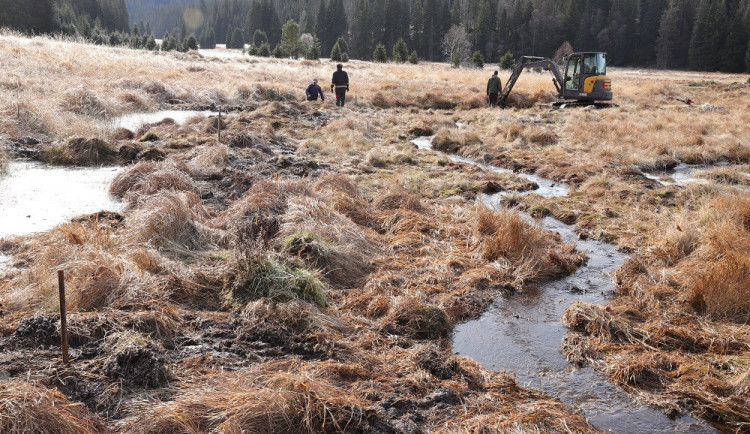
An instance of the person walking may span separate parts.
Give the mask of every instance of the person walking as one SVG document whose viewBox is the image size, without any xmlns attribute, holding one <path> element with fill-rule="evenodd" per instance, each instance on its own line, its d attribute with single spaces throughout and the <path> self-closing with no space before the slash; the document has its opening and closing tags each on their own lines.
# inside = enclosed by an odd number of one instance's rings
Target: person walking
<svg viewBox="0 0 750 434">
<path fill-rule="evenodd" d="M 324 101 L 324 96 L 321 88 L 318 84 L 318 79 L 314 78 L 312 83 L 307 87 L 306 92 L 306 96 L 308 101 L 317 101 L 319 95 L 322 101 Z"/>
<path fill-rule="evenodd" d="M 335 90 L 336 102 L 337 106 L 343 107 L 345 103 L 346 93 L 349 89 L 349 82 L 348 75 L 343 69 L 342 64 L 337 64 L 337 70 L 333 74 L 331 82 L 331 91 L 334 92 Z"/>
<path fill-rule="evenodd" d="M 487 94 L 489 101 L 490 107 L 496 107 L 498 99 L 498 95 L 502 88 L 501 81 L 498 75 L 498 71 L 494 71 L 494 73 L 488 81 L 487 86 Z"/>
</svg>

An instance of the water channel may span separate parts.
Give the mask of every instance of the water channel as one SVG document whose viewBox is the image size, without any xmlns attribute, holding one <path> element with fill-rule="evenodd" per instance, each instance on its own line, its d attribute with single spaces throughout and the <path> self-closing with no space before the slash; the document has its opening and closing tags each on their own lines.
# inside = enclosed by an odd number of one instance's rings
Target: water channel
<svg viewBox="0 0 750 434">
<path fill-rule="evenodd" d="M 606 303 L 613 295 L 614 286 L 609 275 L 622 264 L 627 257 L 613 245 L 591 240 L 580 240 L 573 227 L 548 217 L 536 222 L 542 227 L 560 233 L 565 242 L 575 244 L 590 257 L 587 263 L 568 277 L 516 294 L 496 299 L 491 308 L 478 319 L 456 325 L 453 337 L 453 352 L 471 358 L 489 369 L 513 372 L 520 384 L 548 392 L 566 403 L 581 408 L 593 425 L 602 430 L 620 433 L 644 433 L 663 432 L 686 433 L 713 433 L 718 431 L 703 422 L 687 415 L 673 420 L 657 410 L 634 401 L 600 373 L 589 367 L 580 368 L 568 363 L 561 349 L 561 342 L 567 330 L 561 323 L 562 314 L 573 302 L 580 301 L 601 305 Z M 530 174 L 516 173 L 516 175 L 536 182 L 540 188 L 522 194 L 537 194 L 547 197 L 559 197 L 567 195 L 569 190 L 565 185 Z M 475 165 L 485 170 L 503 173 L 514 173 L 507 169 L 479 163 L 469 159 L 445 153 L 452 161 Z M 492 195 L 482 195 L 478 200 L 486 206 L 494 208 L 498 207 L 507 191 Z M 422 137 L 412 141 L 418 148 L 431 150 L 430 137 Z"/>
</svg>

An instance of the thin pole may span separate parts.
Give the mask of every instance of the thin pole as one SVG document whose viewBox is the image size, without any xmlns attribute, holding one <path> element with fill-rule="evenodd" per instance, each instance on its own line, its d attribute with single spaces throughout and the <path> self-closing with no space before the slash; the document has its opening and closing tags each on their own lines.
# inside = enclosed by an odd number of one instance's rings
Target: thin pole
<svg viewBox="0 0 750 434">
<path fill-rule="evenodd" d="M 65 294 L 64 271 L 59 268 L 58 273 L 60 308 L 61 332 L 61 341 L 63 361 L 65 364 L 69 363 L 68 343 L 66 303 L 65 298 Z"/>
<path fill-rule="evenodd" d="M 220 144 L 221 142 L 221 106 L 219 106 L 219 111 L 217 127 L 217 144 Z"/>
</svg>

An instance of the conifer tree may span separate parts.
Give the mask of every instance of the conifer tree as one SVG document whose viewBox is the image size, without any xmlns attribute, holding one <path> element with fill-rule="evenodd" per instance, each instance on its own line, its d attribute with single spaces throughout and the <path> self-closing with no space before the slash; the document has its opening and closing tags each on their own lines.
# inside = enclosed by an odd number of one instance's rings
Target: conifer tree
<svg viewBox="0 0 750 434">
<path fill-rule="evenodd" d="M 265 57 L 269 57 L 271 56 L 271 52 L 270 47 L 268 43 L 265 43 L 260 46 L 259 47 L 257 52 L 258 56 Z"/>
<path fill-rule="evenodd" d="M 234 28 L 232 32 L 230 43 L 226 48 L 240 49 L 244 49 L 244 40 L 241 28 Z"/>
<path fill-rule="evenodd" d="M 413 50 L 409 56 L 408 61 L 412 64 L 417 64 L 419 63 L 419 59 L 416 50 Z"/>
<path fill-rule="evenodd" d="M 280 44 L 277 44 L 273 51 L 273 57 L 278 58 L 283 58 L 284 56 L 283 52 L 281 49 Z"/>
<path fill-rule="evenodd" d="M 749 40 L 746 52 L 745 59 L 746 71 L 749 72 L 750 72 L 750 42 Z M 750 83 L 750 78 L 749 81 Z"/>
<path fill-rule="evenodd" d="M 481 51 L 478 50 L 473 53 L 471 60 L 474 67 L 475 67 L 480 69 L 484 67 L 484 58 L 481 52 Z"/>
<path fill-rule="evenodd" d="M 306 54 L 306 58 L 309 60 L 319 60 L 320 56 L 320 42 L 319 40 L 316 36 L 313 40 L 313 43 L 309 50 L 308 50 Z"/>
<path fill-rule="evenodd" d="M 148 40 L 145 46 L 146 49 L 150 51 L 155 51 L 157 48 L 157 44 L 155 38 L 153 34 L 151 34 L 148 38 Z"/>
<path fill-rule="evenodd" d="M 186 50 L 197 50 L 198 48 L 198 43 L 196 38 L 194 34 L 191 34 L 191 35 L 187 37 L 184 43 L 184 46 Z"/>
<path fill-rule="evenodd" d="M 342 52 L 338 43 L 335 43 L 333 47 L 330 54 L 330 60 L 338 62 L 342 61 Z"/>
<path fill-rule="evenodd" d="M 284 25 L 282 29 L 281 43 L 280 43 L 282 52 L 284 56 L 296 58 L 298 57 L 301 50 L 299 27 L 297 23 L 292 20 L 288 20 Z"/>
<path fill-rule="evenodd" d="M 378 43 L 373 53 L 373 61 L 382 63 L 387 61 L 387 56 L 385 47 L 383 43 Z"/>
<path fill-rule="evenodd" d="M 508 70 L 512 69 L 515 63 L 515 60 L 513 55 L 511 51 L 507 51 L 500 59 L 498 66 L 502 69 L 504 70 Z"/>
<path fill-rule="evenodd" d="M 253 32 L 252 43 L 253 44 L 259 47 L 265 43 L 268 43 L 268 39 L 267 35 L 263 30 L 257 29 Z"/>
<path fill-rule="evenodd" d="M 714 71 L 719 70 L 723 63 L 722 55 L 724 43 L 726 38 L 727 18 L 725 4 L 723 0 L 716 1 L 712 0 L 701 0 L 696 19 L 690 45 L 689 61 L 691 69 L 705 71 Z"/>
<path fill-rule="evenodd" d="M 404 40 L 400 38 L 393 47 L 392 57 L 394 62 L 398 63 L 402 63 L 406 62 L 409 55 L 408 52 L 407 46 Z"/>
</svg>

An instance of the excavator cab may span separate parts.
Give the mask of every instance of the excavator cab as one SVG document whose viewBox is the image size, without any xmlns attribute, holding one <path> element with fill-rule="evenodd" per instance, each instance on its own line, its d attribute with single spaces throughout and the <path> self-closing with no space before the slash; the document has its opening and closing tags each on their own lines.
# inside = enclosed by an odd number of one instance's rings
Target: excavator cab
<svg viewBox="0 0 750 434">
<path fill-rule="evenodd" d="M 553 105 L 587 105 L 610 106 L 600 101 L 611 101 L 613 97 L 611 81 L 606 75 L 606 53 L 600 52 L 582 52 L 571 54 L 563 58 L 562 66 L 548 58 L 529 56 L 523 56 L 518 59 L 498 101 L 501 107 L 505 107 L 508 97 L 518 78 L 525 68 L 541 68 L 551 73 L 553 77 L 553 83 L 558 93 L 559 101 L 554 102 Z"/>
<path fill-rule="evenodd" d="M 606 101 L 612 99 L 611 83 L 610 79 L 606 77 L 606 54 L 599 52 L 590 52 L 588 53 L 574 53 L 568 56 L 563 59 L 564 82 L 560 93 L 561 99 L 570 99 L 589 102 L 598 101 Z"/>
</svg>

